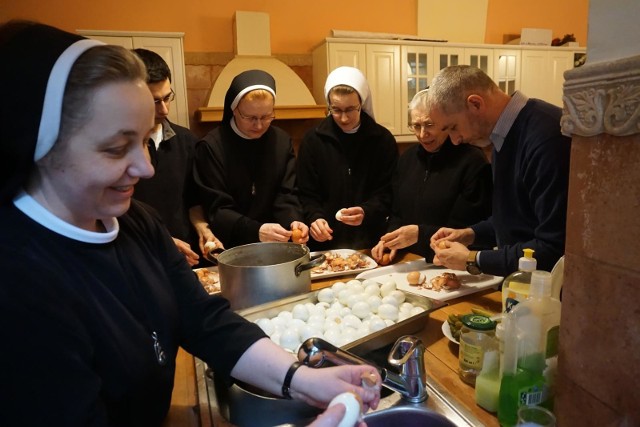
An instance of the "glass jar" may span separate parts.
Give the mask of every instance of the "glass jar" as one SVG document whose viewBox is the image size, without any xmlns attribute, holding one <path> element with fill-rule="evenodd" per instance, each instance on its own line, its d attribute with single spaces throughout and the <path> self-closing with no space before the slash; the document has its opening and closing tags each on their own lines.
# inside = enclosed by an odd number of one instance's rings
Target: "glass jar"
<svg viewBox="0 0 640 427">
<path fill-rule="evenodd" d="M 486 316 L 474 314 L 469 314 L 461 317 L 461 321 L 463 325 L 461 329 L 459 355 L 459 377 L 466 383 L 475 386 L 476 377 L 482 369 L 485 352 L 494 350 L 498 351 L 498 343 L 495 337 L 496 322 Z"/>
</svg>

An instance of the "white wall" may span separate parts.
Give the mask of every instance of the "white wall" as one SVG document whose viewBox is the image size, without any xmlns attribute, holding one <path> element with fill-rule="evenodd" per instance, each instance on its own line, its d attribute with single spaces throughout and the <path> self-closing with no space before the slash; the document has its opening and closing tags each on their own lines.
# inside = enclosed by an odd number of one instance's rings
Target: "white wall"
<svg viewBox="0 0 640 427">
<path fill-rule="evenodd" d="M 587 62 L 591 63 L 611 60 L 640 55 L 640 31 L 638 31 L 640 11 L 640 0 L 590 0 L 589 9 L 589 19 L 587 49 Z"/>
</svg>

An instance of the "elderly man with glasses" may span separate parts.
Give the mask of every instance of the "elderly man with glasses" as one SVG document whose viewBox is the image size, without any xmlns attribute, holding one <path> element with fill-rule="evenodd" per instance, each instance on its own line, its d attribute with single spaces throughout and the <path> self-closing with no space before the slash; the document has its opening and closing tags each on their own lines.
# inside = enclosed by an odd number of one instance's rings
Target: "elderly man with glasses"
<svg viewBox="0 0 640 427">
<path fill-rule="evenodd" d="M 372 247 L 386 227 L 385 223 L 391 207 L 391 179 L 398 155 L 395 139 L 387 129 L 375 122 L 369 88 L 366 78 L 358 69 L 350 67 L 339 67 L 330 73 L 325 84 L 325 93 L 329 114 L 318 126 L 308 131 L 302 141 L 298 157 L 297 177 L 300 199 L 305 211 L 305 217 L 310 227 L 310 247 L 316 250 L 340 248 L 363 249 Z"/>
<path fill-rule="evenodd" d="M 373 259 L 380 261 L 386 251 L 390 251 L 389 257 L 392 262 L 398 250 L 406 250 L 424 256 L 428 261 L 432 260 L 434 254 L 430 246 L 430 237 L 441 227 L 459 228 L 468 226 L 489 217 L 491 212 L 492 178 L 490 165 L 481 149 L 466 145 L 454 146 L 447 134 L 433 125 L 427 105 L 428 90 L 422 90 L 415 95 L 409 105 L 409 126 L 415 133 L 419 143 L 406 149 L 400 157 L 393 179 L 393 205 L 386 232 L 372 250 Z"/>
<path fill-rule="evenodd" d="M 196 250 L 203 254 L 205 244 L 213 241 L 217 245 L 221 245 L 209 228 L 198 200 L 192 172 L 197 138 L 186 128 L 170 122 L 168 118 L 170 107 L 175 95 L 171 87 L 171 72 L 167 64 L 161 56 L 154 52 L 146 49 L 134 49 L 133 51 L 144 63 L 147 70 L 147 84 L 153 96 L 155 107 L 155 125 L 149 138 L 148 149 L 151 162 L 155 170 L 154 177 L 142 180 L 136 185 L 134 198 L 150 205 L 156 210 L 172 236 L 179 251 L 184 254 L 188 263 L 192 266 L 204 264 Z"/>
</svg>

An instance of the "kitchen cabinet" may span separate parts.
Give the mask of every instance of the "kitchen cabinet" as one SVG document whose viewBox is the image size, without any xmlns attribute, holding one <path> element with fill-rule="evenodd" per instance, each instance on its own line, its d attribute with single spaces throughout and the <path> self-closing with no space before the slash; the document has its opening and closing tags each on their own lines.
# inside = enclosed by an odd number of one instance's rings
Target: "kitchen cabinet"
<svg viewBox="0 0 640 427">
<path fill-rule="evenodd" d="M 522 52 L 522 61 L 520 79 L 520 89 L 526 94 L 531 97 L 535 96 L 557 105 L 562 106 L 562 91 L 564 80 L 564 72 L 573 68 L 574 60 L 574 52 L 570 51 L 542 50 L 527 50 Z M 539 76 L 546 76 L 543 80 Z"/>
<path fill-rule="evenodd" d="M 562 107 L 562 88 L 564 80 L 563 72 L 574 67 L 574 54 L 586 52 L 584 48 L 572 47 L 466 44 L 389 39 L 328 38 L 313 50 L 313 94 L 318 104 L 324 104 L 324 83 L 329 72 L 340 66 L 352 66 L 360 69 L 368 79 L 372 94 L 376 120 L 390 130 L 398 141 L 414 141 L 415 137 L 408 127 L 408 103 L 417 92 L 427 87 L 436 73 L 445 66 L 465 64 L 480 68 L 494 80 L 501 90 L 510 93 L 520 90 L 529 97 L 537 97 Z"/>
<path fill-rule="evenodd" d="M 85 30 L 77 30 L 79 34 L 111 44 L 119 45 L 128 49 L 143 48 L 156 52 L 166 61 L 171 71 L 172 79 L 171 85 L 176 95 L 170 109 L 169 120 L 184 127 L 189 128 L 189 118 L 184 57 L 183 39 L 184 33 L 129 32 L 119 31 Z"/>
</svg>

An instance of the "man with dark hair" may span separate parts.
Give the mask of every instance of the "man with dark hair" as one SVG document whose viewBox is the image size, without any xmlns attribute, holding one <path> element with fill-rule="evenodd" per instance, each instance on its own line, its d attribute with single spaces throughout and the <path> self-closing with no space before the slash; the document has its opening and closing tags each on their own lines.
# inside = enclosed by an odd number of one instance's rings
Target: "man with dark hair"
<svg viewBox="0 0 640 427">
<path fill-rule="evenodd" d="M 134 197 L 148 204 L 157 210 L 172 236 L 180 252 L 184 254 L 189 264 L 193 266 L 199 263 L 199 256 L 190 246 L 198 246 L 203 254 L 205 242 L 215 242 L 217 246 L 223 246 L 212 233 L 204 217 L 202 208 L 198 201 L 192 173 L 194 156 L 197 139 L 187 128 L 169 122 L 168 117 L 171 103 L 174 99 L 175 95 L 171 87 L 171 72 L 168 65 L 160 55 L 147 49 L 133 49 L 134 53 L 141 58 L 147 69 L 147 84 L 153 96 L 155 105 L 155 126 L 150 136 L 148 147 L 149 155 L 156 174 L 150 179 L 142 180 L 136 185 Z"/>
</svg>

